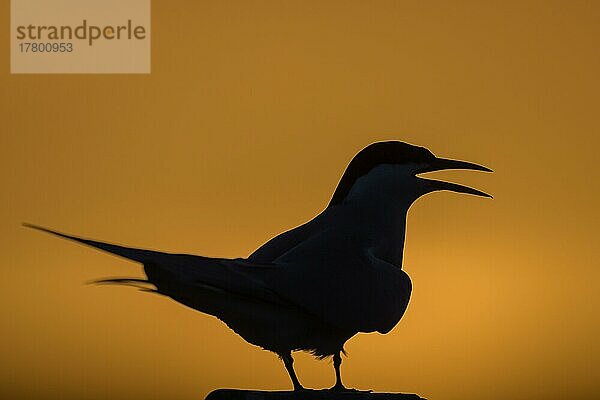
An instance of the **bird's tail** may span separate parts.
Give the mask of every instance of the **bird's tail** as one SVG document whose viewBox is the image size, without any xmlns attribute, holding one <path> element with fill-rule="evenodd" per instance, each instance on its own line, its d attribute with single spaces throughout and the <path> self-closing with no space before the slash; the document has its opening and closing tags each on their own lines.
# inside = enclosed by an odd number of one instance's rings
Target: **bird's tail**
<svg viewBox="0 0 600 400">
<path fill-rule="evenodd" d="M 156 292 L 175 298 L 179 301 L 186 294 L 197 289 L 205 292 L 209 287 L 211 291 L 223 290 L 229 293 L 271 301 L 280 302 L 281 300 L 276 294 L 262 283 L 258 277 L 262 270 L 272 268 L 268 266 L 253 264 L 241 259 L 224 259 L 182 254 L 174 254 L 122 246 L 83 238 L 58 232 L 50 229 L 30 224 L 22 224 L 25 226 L 84 244 L 143 264 L 147 280 L 132 278 L 109 278 L 96 281 L 96 283 L 129 285 L 137 286 L 150 284 L 156 287 Z"/>
<path fill-rule="evenodd" d="M 105 278 L 94 280 L 89 282 L 90 284 L 107 285 L 117 285 L 128 286 L 136 288 L 144 292 L 158 293 L 158 290 L 154 286 L 151 281 L 146 279 L 132 278 Z"/>
<path fill-rule="evenodd" d="M 23 226 L 41 231 L 67 239 L 71 240 L 97 248 L 119 256 L 127 258 L 131 260 L 143 263 L 155 261 L 156 256 L 161 253 L 148 250 L 126 247 L 97 241 L 74 236 L 58 232 L 47 228 L 27 223 L 22 223 Z"/>
</svg>

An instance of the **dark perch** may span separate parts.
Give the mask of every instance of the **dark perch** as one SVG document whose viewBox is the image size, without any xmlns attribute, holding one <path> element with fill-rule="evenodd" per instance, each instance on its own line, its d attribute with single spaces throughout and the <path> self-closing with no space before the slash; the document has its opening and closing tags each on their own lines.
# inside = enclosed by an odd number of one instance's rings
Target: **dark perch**
<svg viewBox="0 0 600 400">
<path fill-rule="evenodd" d="M 225 389 L 217 389 L 209 394 L 205 400 L 426 400 L 415 394 L 389 393 L 359 392 L 336 392 L 324 390 L 286 391 L 259 391 L 247 390 Z"/>
</svg>

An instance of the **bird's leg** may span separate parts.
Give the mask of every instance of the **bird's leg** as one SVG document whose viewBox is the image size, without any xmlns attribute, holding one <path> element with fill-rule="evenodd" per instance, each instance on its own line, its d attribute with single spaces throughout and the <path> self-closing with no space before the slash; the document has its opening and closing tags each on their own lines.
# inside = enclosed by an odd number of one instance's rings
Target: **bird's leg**
<svg viewBox="0 0 600 400">
<path fill-rule="evenodd" d="M 341 356 L 341 352 L 337 352 L 337 353 L 333 355 L 333 363 L 335 371 L 336 378 L 336 382 L 335 385 L 330 390 L 343 391 L 347 390 L 343 384 L 342 385 L 341 374 L 340 369 L 342 360 Z"/>
<path fill-rule="evenodd" d="M 284 354 L 280 354 L 280 358 L 281 358 L 290 377 L 292 381 L 294 388 L 295 391 L 302 390 L 304 389 L 302 385 L 300 383 L 297 377 L 293 367 L 293 363 L 294 361 L 290 352 Z"/>
</svg>

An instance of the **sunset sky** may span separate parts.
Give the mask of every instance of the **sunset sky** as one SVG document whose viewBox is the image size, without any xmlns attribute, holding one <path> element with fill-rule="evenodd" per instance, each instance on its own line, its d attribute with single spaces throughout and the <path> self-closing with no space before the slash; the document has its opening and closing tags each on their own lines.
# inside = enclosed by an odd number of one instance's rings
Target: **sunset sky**
<svg viewBox="0 0 600 400">
<path fill-rule="evenodd" d="M 216 388 L 290 389 L 289 378 L 277 357 L 246 343 L 220 322 L 161 297 L 126 288 L 86 285 L 90 280 L 108 276 L 142 276 L 140 265 L 20 227 L 21 222 L 30 222 L 92 238 L 151 249 L 226 257 L 246 256 L 274 235 L 309 220 L 326 206 L 345 167 L 355 153 L 375 140 L 400 140 L 427 147 L 437 155 L 479 163 L 495 169 L 493 174 L 459 171 L 434 174 L 494 194 L 493 200 L 445 192 L 422 197 L 409 211 L 404 268 L 413 281 L 413 294 L 405 317 L 390 334 L 360 334 L 347 343 L 348 356 L 341 365 L 345 385 L 361 389 L 416 393 L 432 400 L 519 400 L 590 399 L 600 395 L 598 206 L 600 199 L 597 147 L 600 143 L 600 2 L 578 1 L 213 1 L 154 1 L 152 5 L 152 73 L 148 75 L 11 75 L 9 57 L 9 1 L 0 5 L 3 39 L 0 43 L 0 247 L 3 257 L 0 266 L 0 397 L 20 399 L 200 399 Z M 332 364 L 298 353 L 295 368 L 304 386 L 319 388 L 334 385 Z"/>
</svg>

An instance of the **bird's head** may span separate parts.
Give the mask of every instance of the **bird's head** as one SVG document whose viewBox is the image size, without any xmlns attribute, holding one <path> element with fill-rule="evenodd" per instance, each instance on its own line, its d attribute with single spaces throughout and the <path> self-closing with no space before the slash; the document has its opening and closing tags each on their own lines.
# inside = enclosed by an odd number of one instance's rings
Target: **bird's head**
<svg viewBox="0 0 600 400">
<path fill-rule="evenodd" d="M 330 207 L 354 198 L 386 198 L 411 203 L 421 196 L 430 192 L 444 190 L 486 197 L 492 196 L 478 190 L 462 185 L 441 181 L 422 178 L 416 175 L 423 173 L 451 169 L 465 169 L 491 172 L 490 169 L 473 163 L 437 157 L 427 149 L 398 141 L 375 142 L 362 150 L 352 159 L 341 179 L 329 205 Z"/>
</svg>

